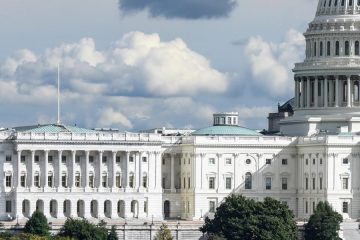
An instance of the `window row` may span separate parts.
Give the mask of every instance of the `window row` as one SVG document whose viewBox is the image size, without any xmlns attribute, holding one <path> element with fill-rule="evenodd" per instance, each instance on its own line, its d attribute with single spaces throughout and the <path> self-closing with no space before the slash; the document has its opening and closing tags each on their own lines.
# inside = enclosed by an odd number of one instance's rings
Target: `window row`
<svg viewBox="0 0 360 240">
<path fill-rule="evenodd" d="M 214 158 L 209 158 L 208 161 L 208 165 L 215 165 L 216 163 L 216 159 Z M 225 158 L 225 164 L 228 165 L 232 165 L 233 161 L 233 159 L 231 158 Z M 273 159 L 265 159 L 265 164 L 270 165 L 272 164 Z M 288 165 L 288 159 L 281 159 L 281 164 L 284 165 Z M 252 163 L 252 160 L 250 159 L 246 159 L 245 162 L 248 166 L 249 165 Z"/>
<path fill-rule="evenodd" d="M 332 41 L 328 41 L 312 42 L 310 45 L 310 41 L 307 42 L 306 46 L 306 53 L 307 57 L 314 57 L 335 56 L 349 56 L 351 55 L 360 56 L 360 45 L 359 41 L 355 41 L 353 44 L 350 40 L 347 40 L 343 41 L 336 41 L 333 43 Z"/>
<path fill-rule="evenodd" d="M 27 159 L 30 160 L 32 159 L 24 155 L 23 154 L 20 158 L 20 160 L 22 163 L 26 162 Z M 62 155 L 64 156 L 61 156 L 61 162 L 65 164 L 67 161 L 68 160 L 66 155 Z M 12 161 L 12 155 L 6 155 L 5 159 L 7 163 Z M 35 155 L 34 157 L 34 161 L 35 163 L 39 163 L 40 161 L 40 157 L 39 155 Z M 80 163 L 81 161 L 81 156 L 77 155 L 76 157 L 75 155 L 75 161 L 76 163 Z M 89 158 L 89 163 L 94 163 L 95 159 L 95 156 L 90 155 Z M 48 158 L 48 163 L 53 163 L 54 157 L 54 156 L 49 155 Z M 102 156 L 102 163 L 107 163 L 108 161 L 108 157 L 106 156 Z M 132 156 L 129 157 L 129 162 L 132 163 L 136 162 L 135 161 L 135 158 Z M 121 158 L 122 157 L 118 156 L 116 158 L 116 163 L 120 163 L 121 162 Z M 146 163 L 148 161 L 147 157 L 142 157 L 142 162 Z"/>
<path fill-rule="evenodd" d="M 252 190 L 253 188 L 253 178 L 251 173 L 246 173 L 245 176 L 244 189 L 247 190 Z M 226 190 L 230 190 L 233 189 L 232 182 L 233 184 L 233 178 L 231 177 L 225 177 L 225 188 Z M 272 190 L 272 187 L 273 177 L 265 177 L 265 189 L 268 190 Z M 215 189 L 216 187 L 216 177 L 209 177 L 208 182 L 208 188 L 211 189 Z M 288 177 L 281 177 L 281 189 L 284 190 L 288 190 Z"/>
<path fill-rule="evenodd" d="M 337 7 L 339 2 L 340 5 L 338 6 L 344 7 L 346 2 L 346 0 L 324 0 L 322 6 L 325 7 L 327 6 L 330 7 L 332 6 Z M 348 1 L 348 6 L 353 6 L 353 2 L 354 0 L 349 0 Z M 360 7 L 360 0 L 355 0 L 356 1 L 358 7 L 359 5 Z"/>
<path fill-rule="evenodd" d="M 101 186 L 106 188 L 109 187 L 108 184 L 111 179 L 107 174 L 103 174 L 101 178 Z M 41 177 L 39 173 L 35 173 L 33 180 L 34 187 L 41 188 Z M 122 175 L 118 172 L 115 177 L 115 187 L 119 188 L 123 188 L 122 179 Z M 13 187 L 13 176 L 10 174 L 5 174 L 5 187 Z M 67 173 L 63 173 L 61 176 L 61 187 L 68 188 L 68 180 L 69 178 Z M 75 187 L 81 187 L 83 181 L 79 172 L 75 174 L 74 183 Z M 49 172 L 47 179 L 47 187 L 55 187 L 54 180 L 54 176 L 52 172 Z M 95 188 L 95 176 L 93 173 L 89 173 L 88 178 L 88 184 L 90 188 Z M 27 174 L 21 174 L 20 179 L 20 187 L 27 187 Z M 130 173 L 129 178 L 129 187 L 134 189 L 135 185 L 135 175 L 132 173 Z M 147 174 L 143 174 L 142 179 L 142 187 L 147 188 L 148 186 L 148 178 Z"/>
</svg>

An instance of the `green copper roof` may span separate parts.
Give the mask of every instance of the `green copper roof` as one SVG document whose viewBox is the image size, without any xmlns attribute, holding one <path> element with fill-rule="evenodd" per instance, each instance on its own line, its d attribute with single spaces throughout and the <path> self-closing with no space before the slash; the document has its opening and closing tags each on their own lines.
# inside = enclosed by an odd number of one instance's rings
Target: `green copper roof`
<svg viewBox="0 0 360 240">
<path fill-rule="evenodd" d="M 230 135 L 249 136 L 261 136 L 261 134 L 253 130 L 238 126 L 210 126 L 212 127 L 207 127 L 196 131 L 191 134 L 195 136 L 208 135 Z"/>
<path fill-rule="evenodd" d="M 77 127 L 75 126 L 59 125 L 51 124 L 48 124 L 44 125 L 39 125 L 29 126 L 15 127 L 14 129 L 18 132 L 24 132 L 43 133 L 58 133 L 62 132 L 75 133 L 96 133 L 97 131 L 89 129 Z"/>
</svg>

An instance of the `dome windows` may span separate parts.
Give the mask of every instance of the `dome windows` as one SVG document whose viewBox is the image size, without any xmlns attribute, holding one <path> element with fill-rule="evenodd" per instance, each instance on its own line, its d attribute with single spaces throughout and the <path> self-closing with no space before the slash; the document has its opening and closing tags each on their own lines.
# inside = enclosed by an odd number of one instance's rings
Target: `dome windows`
<svg viewBox="0 0 360 240">
<path fill-rule="evenodd" d="M 324 56 L 323 55 L 323 43 L 321 40 L 320 45 L 320 57 Z"/>
<path fill-rule="evenodd" d="M 345 41 L 345 56 L 349 56 L 350 54 L 350 46 L 349 41 Z"/>
<path fill-rule="evenodd" d="M 331 45 L 330 41 L 327 41 L 327 56 L 330 56 L 331 54 Z"/>
<path fill-rule="evenodd" d="M 360 47 L 359 49 L 360 45 L 359 47 L 359 41 L 355 41 L 355 55 L 358 56 L 360 55 Z"/>
<path fill-rule="evenodd" d="M 341 6 L 344 6 L 345 4 L 345 0 L 342 0 L 341 2 Z"/>
<path fill-rule="evenodd" d="M 340 55 L 340 45 L 339 41 L 336 41 L 335 46 L 335 55 L 338 56 Z"/>
</svg>

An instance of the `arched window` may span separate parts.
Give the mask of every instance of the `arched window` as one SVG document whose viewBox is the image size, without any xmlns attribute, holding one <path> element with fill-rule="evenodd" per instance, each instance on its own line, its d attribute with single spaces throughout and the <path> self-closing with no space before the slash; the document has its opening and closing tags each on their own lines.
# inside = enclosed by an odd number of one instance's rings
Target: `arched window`
<svg viewBox="0 0 360 240">
<path fill-rule="evenodd" d="M 354 93 L 354 101 L 358 102 L 359 100 L 359 83 L 357 80 L 354 84 L 354 91 L 353 89 Z"/>
<path fill-rule="evenodd" d="M 324 7 L 326 6 L 326 0 L 324 2 L 323 8 Z"/>
<path fill-rule="evenodd" d="M 317 45 L 315 41 L 314 44 L 314 54 L 313 54 L 315 58 L 317 54 L 316 55 L 317 49 Z"/>
<path fill-rule="evenodd" d="M 323 42 L 320 42 L 320 56 L 323 56 Z"/>
<path fill-rule="evenodd" d="M 348 56 L 350 55 L 350 50 L 349 41 L 345 41 L 345 55 Z"/>
<path fill-rule="evenodd" d="M 148 187 L 148 183 L 147 178 L 148 180 L 147 173 L 143 173 L 142 180 L 142 185 L 145 189 L 146 188 Z"/>
<path fill-rule="evenodd" d="M 346 5 L 345 4 L 345 0 L 342 0 L 341 5 L 342 6 Z"/>
<path fill-rule="evenodd" d="M 338 56 L 339 56 L 340 52 L 340 46 L 339 41 L 336 41 L 335 46 L 336 50 L 335 48 L 335 55 Z"/>
<path fill-rule="evenodd" d="M 334 6 L 337 6 L 338 0 L 335 0 Z"/>
<path fill-rule="evenodd" d="M 349 6 L 352 6 L 353 4 L 353 0 L 349 0 Z"/>
<path fill-rule="evenodd" d="M 359 41 L 355 41 L 355 55 L 359 56 L 360 54 L 360 52 Z M 359 1 L 360 1 L 360 0 L 357 0 Z"/>
<path fill-rule="evenodd" d="M 248 190 L 252 189 L 252 177 L 251 173 L 247 172 L 249 173 L 246 173 L 245 178 L 245 189 L 249 189 Z"/>
<path fill-rule="evenodd" d="M 328 7 L 329 6 L 330 8 L 332 1 L 332 0 L 330 0 L 329 3 Z"/>
<path fill-rule="evenodd" d="M 360 0 L 357 0 L 357 5 L 360 6 Z"/>
<path fill-rule="evenodd" d="M 134 173 L 130 173 L 129 176 L 129 186 L 130 188 L 134 188 L 135 187 L 134 178 Z"/>
<path fill-rule="evenodd" d="M 327 43 L 327 56 L 330 56 L 331 54 L 331 43 L 329 40 Z"/>
</svg>

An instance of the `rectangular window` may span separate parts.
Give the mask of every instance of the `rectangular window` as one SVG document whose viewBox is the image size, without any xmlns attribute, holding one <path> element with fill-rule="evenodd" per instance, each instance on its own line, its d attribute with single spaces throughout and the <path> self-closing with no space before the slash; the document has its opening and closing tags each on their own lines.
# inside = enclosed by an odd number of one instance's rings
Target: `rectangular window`
<svg viewBox="0 0 360 240">
<path fill-rule="evenodd" d="M 209 177 L 209 189 L 215 189 L 215 177 Z"/>
<path fill-rule="evenodd" d="M 48 185 L 49 187 L 53 187 L 53 175 L 49 175 L 48 178 Z"/>
<path fill-rule="evenodd" d="M 78 163 L 80 163 L 80 156 L 76 156 L 75 158 L 75 162 Z"/>
<path fill-rule="evenodd" d="M 342 209 L 343 213 L 348 213 L 348 204 L 349 206 L 348 202 L 343 202 L 343 204 Z"/>
<path fill-rule="evenodd" d="M 314 158 L 313 160 L 313 165 L 317 164 L 316 163 L 316 160 Z"/>
<path fill-rule="evenodd" d="M 215 158 L 209 158 L 209 165 L 215 165 Z"/>
<path fill-rule="evenodd" d="M 142 162 L 146 163 L 147 161 L 147 157 L 142 157 Z"/>
<path fill-rule="evenodd" d="M 271 159 L 266 159 L 266 164 L 269 165 L 271 164 Z"/>
<path fill-rule="evenodd" d="M 166 178 L 164 176 L 162 179 L 162 188 L 165 189 Z M 181 180 L 180 179 L 180 181 L 181 181 Z"/>
<path fill-rule="evenodd" d="M 314 213 L 316 206 L 315 200 L 312 205 L 312 209 L 313 208 L 312 210 Z"/>
<path fill-rule="evenodd" d="M 232 178 L 231 177 L 227 177 L 225 180 L 225 184 L 226 186 L 225 187 L 227 190 L 232 189 Z"/>
<path fill-rule="evenodd" d="M 322 190 L 323 180 L 323 179 L 321 176 L 319 179 L 319 186 L 320 190 Z"/>
<path fill-rule="evenodd" d="M 349 180 L 348 182 L 349 179 L 347 178 L 343 178 L 342 181 L 343 189 L 346 190 L 347 190 L 349 186 L 348 185 Z"/>
<path fill-rule="evenodd" d="M 232 163 L 232 159 L 230 158 L 228 158 L 225 160 L 227 165 L 231 165 Z"/>
<path fill-rule="evenodd" d="M 282 190 L 287 190 L 288 188 L 288 179 L 286 178 L 282 178 Z"/>
<path fill-rule="evenodd" d="M 107 161 L 107 156 L 103 156 L 102 159 L 102 163 L 106 163 Z"/>
<path fill-rule="evenodd" d="M 307 178 L 305 178 L 305 187 L 307 191 L 309 187 L 309 179 Z"/>
<path fill-rule="evenodd" d="M 132 174 L 129 178 L 129 184 L 130 188 L 134 188 L 134 184 L 135 186 L 134 181 L 134 177 Z"/>
<path fill-rule="evenodd" d="M 62 187 L 65 187 L 66 189 L 67 185 L 67 175 L 65 174 L 61 176 L 63 177 L 61 179 L 62 183 Z"/>
<path fill-rule="evenodd" d="M 314 191 L 316 188 L 316 179 L 314 178 L 312 178 L 312 187 Z"/>
<path fill-rule="evenodd" d="M 117 156 L 116 159 L 116 163 L 120 163 L 121 161 L 121 160 L 120 156 Z"/>
<path fill-rule="evenodd" d="M 148 211 L 148 201 L 144 201 L 144 213 L 147 213 Z"/>
<path fill-rule="evenodd" d="M 89 156 L 89 163 L 93 163 L 94 161 L 94 156 Z"/>
<path fill-rule="evenodd" d="M 192 188 L 191 187 L 191 184 L 190 177 L 188 177 L 188 189 Z"/>
<path fill-rule="evenodd" d="M 282 165 L 287 165 L 288 164 L 288 160 L 286 159 L 282 159 Z"/>
<path fill-rule="evenodd" d="M 344 158 L 343 160 L 343 164 L 348 164 L 349 163 L 348 158 Z"/>
<path fill-rule="evenodd" d="M 181 159 L 179 159 L 179 165 L 181 165 Z"/>
<path fill-rule="evenodd" d="M 185 190 L 186 187 L 186 178 L 184 176 L 183 181 L 183 186 Z"/>
<path fill-rule="evenodd" d="M 11 187 L 12 185 L 12 176 L 10 175 L 6 175 L 6 187 Z"/>
<path fill-rule="evenodd" d="M 147 175 L 143 176 L 142 181 L 142 186 L 145 188 L 147 188 L 147 176 L 145 176 Z"/>
<path fill-rule="evenodd" d="M 129 158 L 129 162 L 132 163 L 134 162 L 134 157 L 132 156 Z"/>
<path fill-rule="evenodd" d="M 23 154 L 21 157 L 21 162 L 25 162 L 26 160 L 26 158 Z"/>
<path fill-rule="evenodd" d="M 39 161 L 39 156 L 37 155 L 35 155 L 34 160 L 35 163 L 39 163 L 40 159 Z"/>
<path fill-rule="evenodd" d="M 272 181 L 271 177 L 266 177 L 266 190 L 271 190 L 271 181 Z"/>
<path fill-rule="evenodd" d="M 66 163 L 67 157 L 66 156 L 62 156 L 61 161 L 64 165 Z"/>
<path fill-rule="evenodd" d="M 121 188 L 121 176 L 122 175 L 118 174 L 116 176 L 116 186 L 117 188 Z"/>
<path fill-rule="evenodd" d="M 308 159 L 306 159 L 305 162 L 306 165 L 308 165 Z"/>
<path fill-rule="evenodd" d="M 80 174 L 76 174 L 75 177 L 75 187 L 80 187 L 81 183 L 81 179 Z"/>
<path fill-rule="evenodd" d="M 26 181 L 26 177 L 23 173 L 23 175 L 21 175 L 20 180 L 20 185 L 21 187 L 25 187 Z"/>
<path fill-rule="evenodd" d="M 39 188 L 40 186 L 40 176 L 39 175 L 35 175 L 34 178 L 34 186 Z"/>
<path fill-rule="evenodd" d="M 6 162 L 11 162 L 12 158 L 11 155 L 6 155 Z"/>
<path fill-rule="evenodd" d="M 323 159 L 321 157 L 320 159 L 320 165 L 324 164 L 323 163 Z"/>
<path fill-rule="evenodd" d="M 12 204 L 11 200 L 6 200 L 6 213 L 11 213 L 12 211 Z"/>
<path fill-rule="evenodd" d="M 209 212 L 211 213 L 215 213 L 215 208 L 216 204 L 215 201 L 209 201 Z"/>
<path fill-rule="evenodd" d="M 53 156 L 48 156 L 48 163 L 52 163 L 53 161 Z"/>
<path fill-rule="evenodd" d="M 306 200 L 305 205 L 305 212 L 307 215 L 308 211 L 308 202 Z"/>
<path fill-rule="evenodd" d="M 90 188 L 94 188 L 94 177 L 95 176 L 91 175 L 89 177 L 89 186 Z"/>
<path fill-rule="evenodd" d="M 103 175 L 102 178 L 102 187 L 106 188 L 107 186 L 107 175 Z"/>
</svg>

